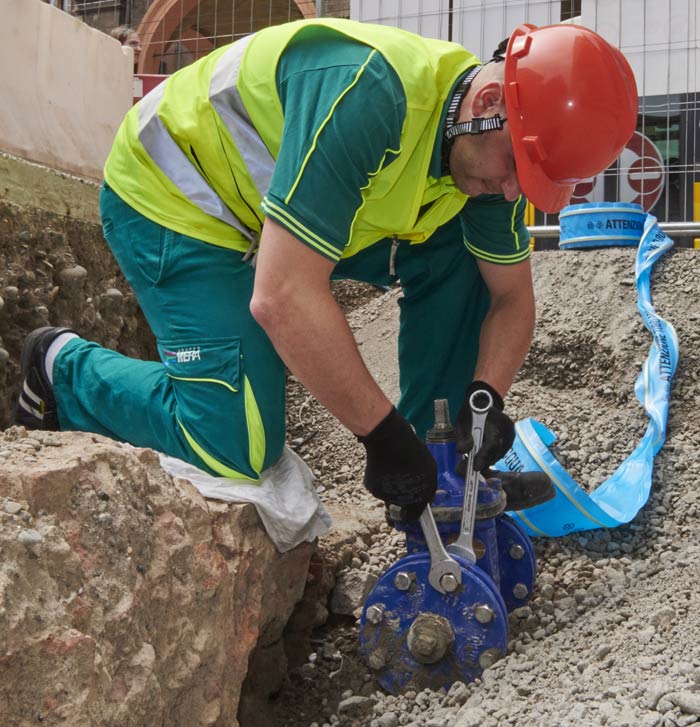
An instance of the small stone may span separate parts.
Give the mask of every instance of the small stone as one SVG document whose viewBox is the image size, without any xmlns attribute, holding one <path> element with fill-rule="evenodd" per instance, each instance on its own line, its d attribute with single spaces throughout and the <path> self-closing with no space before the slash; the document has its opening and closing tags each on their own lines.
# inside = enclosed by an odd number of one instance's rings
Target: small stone
<svg viewBox="0 0 700 727">
<path fill-rule="evenodd" d="M 670 625 L 676 619 L 676 613 L 674 609 L 668 605 L 659 609 L 651 615 L 650 622 L 657 627 L 662 627 Z"/>
<path fill-rule="evenodd" d="M 487 716 L 486 712 L 479 707 L 469 707 L 460 709 L 454 724 L 454 727 L 481 727 L 485 721 Z"/>
<path fill-rule="evenodd" d="M 656 709 L 656 706 L 661 698 L 671 690 L 671 685 L 664 681 L 657 679 L 647 685 L 643 700 L 644 701 L 644 705 L 650 709 Z"/>
<path fill-rule="evenodd" d="M 32 529 L 22 529 L 17 536 L 17 540 L 21 543 L 28 546 L 35 545 L 41 543 L 44 537 L 37 531 Z"/>
<path fill-rule="evenodd" d="M 355 569 L 339 573 L 330 601 L 330 612 L 341 615 L 353 615 L 356 610 L 361 608 L 378 579 L 376 575 Z"/>
<path fill-rule="evenodd" d="M 64 269 L 57 275 L 63 284 L 68 284 L 82 282 L 87 276 L 87 270 L 83 267 L 79 265 L 75 265 Z"/>
<path fill-rule="evenodd" d="M 355 696 L 351 696 L 341 701 L 338 706 L 338 714 L 345 714 L 349 715 L 359 713 L 374 706 L 376 701 L 373 697 Z"/>
<path fill-rule="evenodd" d="M 680 708 L 683 712 L 700 717 L 700 693 L 695 692 L 691 692 L 688 690 L 677 691 L 665 695 L 665 698 L 672 702 L 676 707 Z"/>
<path fill-rule="evenodd" d="M 6 500 L 3 504 L 2 508 L 4 512 L 9 514 L 14 515 L 20 512 L 24 508 L 20 503 L 13 500 Z"/>
<path fill-rule="evenodd" d="M 116 288 L 107 288 L 103 294 L 103 297 L 107 298 L 114 301 L 120 301 L 123 299 L 123 295 L 121 291 Z"/>
<path fill-rule="evenodd" d="M 394 712 L 387 712 L 376 719 L 377 727 L 398 727 L 399 723 L 398 718 Z"/>
</svg>

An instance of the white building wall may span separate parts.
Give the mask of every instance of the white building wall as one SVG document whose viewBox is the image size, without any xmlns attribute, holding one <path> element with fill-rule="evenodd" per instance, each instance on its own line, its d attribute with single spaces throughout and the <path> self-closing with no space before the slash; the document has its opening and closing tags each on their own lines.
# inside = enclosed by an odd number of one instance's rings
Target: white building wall
<svg viewBox="0 0 700 727">
<path fill-rule="evenodd" d="M 700 0 L 582 0 L 581 24 L 593 29 L 623 51 L 633 67 L 641 96 L 683 93 L 700 90 Z M 452 39 L 486 60 L 499 42 L 521 23 L 526 22 L 542 25 L 561 22 L 561 2 L 557 0 L 452 0 Z M 450 30 L 449 0 L 351 0 L 351 18 L 397 26 L 429 37 L 448 39 Z"/>
<path fill-rule="evenodd" d="M 490 59 L 493 51 L 504 38 L 508 37 L 514 28 L 525 22 L 537 25 L 545 25 L 559 22 L 561 13 L 559 0 L 531 0 L 527 1 L 481 0 L 454 0 L 454 15 L 452 39 L 478 55 L 484 61 Z"/>
<path fill-rule="evenodd" d="M 697 0 L 582 0 L 582 23 L 593 29 L 622 50 L 634 69 L 640 96 L 653 96 L 693 92 L 700 89 L 700 55 L 698 48 L 700 41 L 700 11 Z"/>
<path fill-rule="evenodd" d="M 352 19 L 398 27 L 414 32 L 428 38 L 443 39 L 448 39 L 449 31 L 449 0 L 350 0 L 350 15 Z"/>
</svg>

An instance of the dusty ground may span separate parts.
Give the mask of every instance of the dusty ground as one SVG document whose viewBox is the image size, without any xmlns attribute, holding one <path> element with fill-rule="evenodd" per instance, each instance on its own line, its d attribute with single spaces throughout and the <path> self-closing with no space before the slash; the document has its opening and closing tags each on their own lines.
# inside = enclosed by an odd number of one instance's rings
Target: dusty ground
<svg viewBox="0 0 700 727">
<path fill-rule="evenodd" d="M 378 690 L 359 654 L 357 627 L 353 618 L 332 617 L 315 635 L 306 665 L 293 671 L 275 703 L 276 727 L 306 727 L 336 724 L 340 727 L 486 727 L 551 725 L 555 727 L 679 727 L 700 721 L 700 541 L 697 524 L 700 509 L 698 443 L 700 439 L 699 328 L 700 253 L 686 248 L 672 251 L 655 267 L 653 294 L 655 309 L 677 328 L 681 358 L 672 392 L 667 441 L 655 462 L 652 497 L 641 513 L 627 526 L 535 541 L 539 564 L 537 587 L 530 604 L 511 615 L 509 655 L 472 684 L 456 684 L 451 690 L 390 697 Z M 590 491 L 610 475 L 637 444 L 648 422 L 633 393 L 633 384 L 652 341 L 636 310 L 633 249 L 537 253 L 532 257 L 539 316 L 534 345 L 505 405 L 513 418 L 536 417 L 558 433 L 557 453 L 572 475 Z M 289 426 L 293 444 L 316 471 L 323 500 L 359 511 L 375 512 L 382 507 L 362 490 L 362 448 L 292 380 L 290 387 Z M 369 300 L 349 313 L 369 367 L 387 392 L 396 392 L 396 291 L 379 295 L 371 290 Z M 403 555 L 401 536 L 379 525 L 364 549 L 358 550 L 348 569 L 379 574 Z"/>
</svg>

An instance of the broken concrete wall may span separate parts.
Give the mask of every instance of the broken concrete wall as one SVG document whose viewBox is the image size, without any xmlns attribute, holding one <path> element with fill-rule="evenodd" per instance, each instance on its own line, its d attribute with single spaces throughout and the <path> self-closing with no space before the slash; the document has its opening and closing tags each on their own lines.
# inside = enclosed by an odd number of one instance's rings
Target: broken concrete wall
<svg viewBox="0 0 700 727">
<path fill-rule="evenodd" d="M 252 505 L 233 506 L 206 500 L 188 483 L 163 473 L 156 454 L 86 433 L 28 432 L 16 426 L 0 434 L 0 664 L 0 711 L 3 727 L 27 727 L 34 724 L 113 727 L 164 725 L 171 727 L 236 727 L 242 684 L 255 648 L 277 658 L 252 660 L 266 672 L 257 678 L 280 684 L 286 667 L 282 642 L 283 631 L 304 588 L 313 546 L 306 543 L 282 555 L 273 548 Z"/>
</svg>

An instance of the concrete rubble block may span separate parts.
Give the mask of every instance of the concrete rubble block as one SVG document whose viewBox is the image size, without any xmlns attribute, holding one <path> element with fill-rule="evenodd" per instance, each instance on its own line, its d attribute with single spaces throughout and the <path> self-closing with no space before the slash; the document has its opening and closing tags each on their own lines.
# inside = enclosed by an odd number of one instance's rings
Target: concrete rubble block
<svg viewBox="0 0 700 727">
<path fill-rule="evenodd" d="M 330 610 L 334 613 L 340 615 L 357 616 L 372 589 L 378 580 L 376 575 L 368 572 L 353 569 L 342 571 L 338 574 L 334 590 L 331 595 Z"/>
<path fill-rule="evenodd" d="M 0 447 L 6 452 L 0 477 L 0 573 L 0 714 L 3 727 L 27 727 L 33 724 L 113 727 L 166 724 L 170 727 L 236 726 L 242 685 L 259 647 L 269 682 L 280 683 L 281 676 L 269 671 L 286 667 L 280 644 L 290 614 L 302 595 L 313 545 L 307 544 L 281 555 L 274 549 L 252 505 L 226 505 L 204 499 L 190 484 L 164 474 L 154 451 L 129 447 L 96 435 L 72 432 L 52 433 L 51 446 L 30 438 L 24 428 L 14 427 L 0 434 Z M 26 462 L 27 442 L 33 442 L 35 463 Z"/>
</svg>

